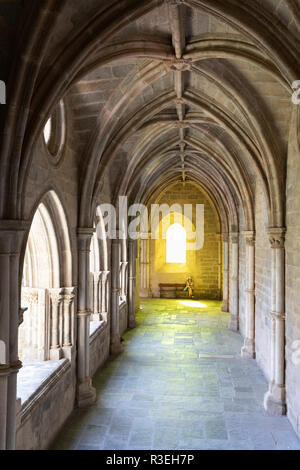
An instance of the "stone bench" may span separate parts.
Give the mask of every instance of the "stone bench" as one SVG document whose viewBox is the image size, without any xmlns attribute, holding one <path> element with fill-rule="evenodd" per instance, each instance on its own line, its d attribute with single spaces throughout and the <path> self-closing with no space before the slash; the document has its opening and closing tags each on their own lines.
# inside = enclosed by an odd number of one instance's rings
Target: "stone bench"
<svg viewBox="0 0 300 470">
<path fill-rule="evenodd" d="M 188 296 L 188 293 L 184 291 L 185 285 L 186 284 L 174 283 L 161 283 L 159 284 L 160 292 L 160 298 L 172 299 L 173 298 L 184 298 Z"/>
</svg>

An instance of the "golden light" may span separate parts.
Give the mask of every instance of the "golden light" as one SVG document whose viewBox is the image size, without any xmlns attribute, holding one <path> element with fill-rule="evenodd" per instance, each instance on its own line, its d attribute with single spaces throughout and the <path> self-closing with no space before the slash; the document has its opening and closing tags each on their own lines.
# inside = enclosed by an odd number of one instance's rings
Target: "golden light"
<svg viewBox="0 0 300 470">
<path fill-rule="evenodd" d="M 187 301 L 183 300 L 181 301 L 177 301 L 181 304 L 187 307 L 198 308 L 207 308 L 207 305 L 198 301 Z"/>
<path fill-rule="evenodd" d="M 166 236 L 166 263 L 186 263 L 186 231 L 180 224 L 176 223 L 171 225 L 168 230 Z"/>
</svg>

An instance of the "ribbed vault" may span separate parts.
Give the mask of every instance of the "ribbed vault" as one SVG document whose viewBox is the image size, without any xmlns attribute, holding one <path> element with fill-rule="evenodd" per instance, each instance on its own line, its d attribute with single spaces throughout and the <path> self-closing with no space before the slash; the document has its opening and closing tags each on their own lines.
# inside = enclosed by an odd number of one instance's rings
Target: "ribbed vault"
<svg viewBox="0 0 300 470">
<path fill-rule="evenodd" d="M 13 210 L 16 217 L 23 214 L 22 202 L 34 147 L 51 112 L 62 97 L 67 107 L 69 132 L 73 131 L 80 168 L 78 181 L 80 188 L 80 226 L 91 226 L 95 209 L 101 200 L 102 180 L 110 178 L 111 200 L 116 202 L 119 195 L 129 195 L 132 200 L 144 201 L 155 188 L 176 181 L 193 181 L 205 188 L 221 212 L 226 214 L 222 223 L 225 232 L 238 225 L 239 207 L 243 210 L 246 230 L 255 230 L 253 211 L 255 184 L 261 185 L 267 202 L 269 226 L 283 225 L 285 163 L 292 82 L 300 75 L 295 40 L 298 25 L 293 16 L 295 9 L 293 2 L 286 2 L 285 15 L 261 2 L 178 0 L 134 0 L 91 2 L 86 11 L 77 2 L 49 0 L 42 6 L 37 5 L 35 36 L 25 27 L 22 60 L 14 65 L 17 72 L 12 79 L 13 105 L 8 117 L 9 130 L 3 135 L 2 165 L 7 176 L 3 196 L 2 213 Z M 265 88 L 271 89 L 282 102 L 280 113 Z M 19 137 L 17 145 L 15 139 L 16 131 Z"/>
</svg>

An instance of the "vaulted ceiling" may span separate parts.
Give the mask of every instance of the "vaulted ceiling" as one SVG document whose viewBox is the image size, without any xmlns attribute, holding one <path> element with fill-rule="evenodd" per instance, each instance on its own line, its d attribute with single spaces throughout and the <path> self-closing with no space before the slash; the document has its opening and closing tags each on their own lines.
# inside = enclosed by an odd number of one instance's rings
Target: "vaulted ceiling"
<svg viewBox="0 0 300 470">
<path fill-rule="evenodd" d="M 60 99 L 64 98 L 68 113 L 68 136 L 72 135 L 72 144 L 79 166 L 81 197 L 80 224 L 87 225 L 96 204 L 100 202 L 102 187 L 109 185 L 113 201 L 120 195 L 128 194 L 132 200 L 147 202 L 159 188 L 176 181 L 193 181 L 201 185 L 213 198 L 219 211 L 225 211 L 231 224 L 237 223 L 237 215 L 241 207 L 246 229 L 254 229 L 253 213 L 255 186 L 261 184 L 266 198 L 270 225 L 279 226 L 283 224 L 284 183 L 291 105 L 292 82 L 300 77 L 298 54 L 300 31 L 300 9 L 298 0 L 253 0 L 249 1 L 227 0 L 100 0 L 67 0 L 59 1 L 49 0 L 40 12 L 39 25 L 30 51 L 35 60 L 34 79 L 20 161 L 25 175 L 19 175 L 18 186 L 21 192 L 32 148 L 41 133 L 47 119 Z"/>
</svg>

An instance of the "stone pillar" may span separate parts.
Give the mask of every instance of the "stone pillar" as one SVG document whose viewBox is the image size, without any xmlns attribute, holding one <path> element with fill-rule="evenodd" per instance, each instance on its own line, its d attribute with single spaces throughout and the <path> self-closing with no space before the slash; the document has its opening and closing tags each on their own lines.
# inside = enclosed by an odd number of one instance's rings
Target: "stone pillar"
<svg viewBox="0 0 300 470">
<path fill-rule="evenodd" d="M 24 240 L 25 234 L 29 229 L 29 224 L 22 221 L 0 221 L 0 270 L 1 274 L 0 279 L 0 340 L 3 347 L 4 357 L 0 357 L 0 450 L 13 450 L 15 446 L 16 422 L 16 408 L 17 398 L 16 394 L 17 374 L 22 365 L 18 358 L 18 337 L 20 294 L 20 281 L 19 277 L 20 257 L 21 246 Z"/>
<path fill-rule="evenodd" d="M 148 239 L 140 239 L 141 246 L 140 253 L 140 293 L 141 297 L 147 298 L 151 296 L 150 287 L 150 240 L 148 236 Z"/>
<path fill-rule="evenodd" d="M 136 327 L 135 299 L 136 277 L 136 269 L 137 247 L 137 242 L 133 240 L 129 240 L 129 280 L 128 297 L 129 319 L 129 328 L 132 329 Z"/>
<path fill-rule="evenodd" d="M 95 272 L 91 273 L 91 282 L 93 287 L 92 290 L 92 303 L 93 301 L 91 320 L 94 321 L 101 321 L 101 313 L 102 291 L 102 274 L 104 274 L 100 271 Z"/>
<path fill-rule="evenodd" d="M 85 407 L 95 402 L 96 398 L 96 391 L 92 386 L 92 381 L 90 376 L 89 353 L 89 343 L 90 321 L 91 310 L 90 301 L 90 250 L 91 240 L 94 232 L 94 228 L 80 228 L 78 231 L 78 301 L 77 328 L 77 352 L 78 356 L 77 381 L 77 403 L 79 407 Z"/>
<path fill-rule="evenodd" d="M 102 292 L 101 301 L 101 316 L 103 321 L 107 322 L 108 320 L 108 294 L 107 296 L 108 290 L 108 281 L 110 273 L 110 271 L 103 271 L 102 274 L 101 281 L 102 285 L 101 294 Z"/>
<path fill-rule="evenodd" d="M 231 260 L 232 264 L 231 269 L 231 301 L 230 310 L 231 316 L 230 329 L 234 331 L 239 331 L 239 297 L 238 293 L 239 285 L 238 287 L 239 275 L 239 233 L 230 233 L 231 249 Z"/>
<path fill-rule="evenodd" d="M 272 325 L 271 348 L 271 373 L 269 387 L 269 391 L 265 394 L 264 403 L 265 408 L 270 414 L 277 415 L 282 415 L 286 413 L 285 371 L 285 234 L 286 230 L 283 228 L 273 228 L 268 230 L 272 253 L 272 306 L 271 317 Z"/>
<path fill-rule="evenodd" d="M 246 335 L 242 349 L 241 353 L 242 357 L 247 358 L 255 359 L 255 236 L 254 232 L 243 232 L 246 239 Z"/>
<path fill-rule="evenodd" d="M 71 359 L 72 353 L 72 349 L 74 342 L 74 321 L 73 323 L 74 315 L 74 304 L 76 296 L 76 290 L 75 286 L 70 288 L 63 288 L 63 320 L 62 345 L 63 352 L 65 358 Z"/>
<path fill-rule="evenodd" d="M 127 296 L 127 276 L 128 262 L 126 261 L 127 262 L 122 261 L 120 265 L 121 279 L 120 291 L 120 295 L 122 300 L 125 300 Z"/>
<path fill-rule="evenodd" d="M 119 321 L 120 317 L 120 311 L 119 307 L 120 303 L 120 258 L 121 252 L 120 241 L 117 239 L 113 239 L 112 242 L 111 252 L 112 258 L 111 283 L 111 330 L 110 351 L 112 355 L 117 355 L 121 353 L 123 349 L 121 342 Z"/>
<path fill-rule="evenodd" d="M 50 307 L 49 311 L 50 315 L 50 350 L 49 359 L 55 361 L 62 359 L 63 355 L 63 351 L 61 347 L 60 334 L 61 328 L 60 328 L 62 316 L 62 310 L 63 294 L 62 289 L 49 289 L 49 303 Z"/>
<path fill-rule="evenodd" d="M 223 268 L 224 272 L 223 277 L 223 301 L 221 309 L 224 312 L 229 312 L 229 238 L 228 234 L 223 233 Z"/>
</svg>

